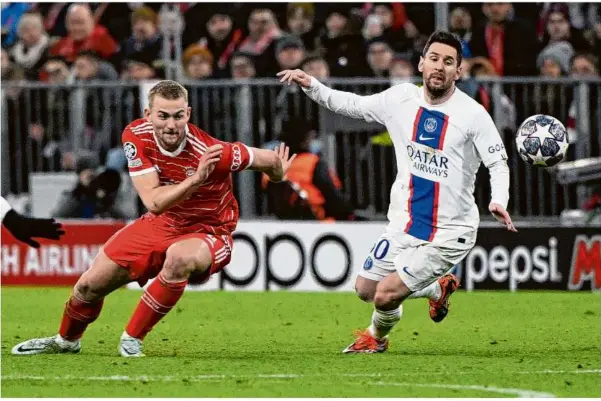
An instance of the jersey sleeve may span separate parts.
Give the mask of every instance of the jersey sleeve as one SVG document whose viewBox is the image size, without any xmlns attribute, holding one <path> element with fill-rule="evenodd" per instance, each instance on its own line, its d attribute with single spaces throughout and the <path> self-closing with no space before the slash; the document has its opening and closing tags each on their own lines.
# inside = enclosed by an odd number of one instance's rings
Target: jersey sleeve
<svg viewBox="0 0 601 401">
<path fill-rule="evenodd" d="M 473 141 L 483 163 L 487 167 L 499 161 L 506 161 L 508 158 L 504 144 L 498 131 L 492 119 L 486 110 L 482 108 L 481 112 L 476 117 L 473 124 Z"/>
<path fill-rule="evenodd" d="M 353 93 L 332 89 L 321 83 L 317 79 L 312 78 L 310 87 L 302 89 L 311 99 L 332 112 L 356 119 L 362 119 L 368 122 L 377 122 L 384 125 L 391 115 L 388 107 L 393 98 L 401 92 L 406 90 L 406 85 L 400 85 L 388 89 L 379 93 L 367 96 L 361 96 Z"/>
<path fill-rule="evenodd" d="M 252 165 L 253 159 L 253 153 L 251 148 L 240 142 L 234 142 L 232 143 L 220 141 L 219 143 L 223 145 L 223 151 L 221 159 L 217 164 L 215 170 L 222 173 L 227 173 L 243 171 Z"/>
<path fill-rule="evenodd" d="M 145 146 L 143 141 L 131 131 L 132 130 L 127 126 L 122 135 L 122 140 L 123 148 L 127 161 L 130 177 L 142 175 L 156 171 L 156 170 L 153 164 L 147 156 L 145 152 Z"/>
</svg>

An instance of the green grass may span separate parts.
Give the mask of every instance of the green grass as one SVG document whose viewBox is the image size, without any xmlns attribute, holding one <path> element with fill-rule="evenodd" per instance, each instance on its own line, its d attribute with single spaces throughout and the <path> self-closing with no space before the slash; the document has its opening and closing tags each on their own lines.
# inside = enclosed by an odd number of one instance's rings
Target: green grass
<svg viewBox="0 0 601 401">
<path fill-rule="evenodd" d="M 339 352 L 352 341 L 352 330 L 367 326 L 371 313 L 371 305 L 364 304 L 352 294 L 318 293 L 211 293 L 189 292 L 147 338 L 145 345 L 146 358 L 134 360 L 119 357 L 116 350 L 119 337 L 140 296 L 140 292 L 121 290 L 107 298 L 102 315 L 86 332 L 81 354 L 16 357 L 9 354 L 12 345 L 29 338 L 55 334 L 69 289 L 25 288 L 2 288 L 2 397 L 237 397 L 511 397 L 519 394 L 509 392 L 495 393 L 494 389 L 521 389 L 569 397 L 601 396 L 601 322 L 599 294 L 538 292 L 460 292 L 454 295 L 449 317 L 439 325 L 429 321 L 426 300 L 411 300 L 406 303 L 402 320 L 392 333 L 389 353 L 373 355 L 344 355 Z M 110 376 L 128 376 L 117 380 L 108 380 Z M 296 376 L 274 377 L 278 374 Z"/>
</svg>

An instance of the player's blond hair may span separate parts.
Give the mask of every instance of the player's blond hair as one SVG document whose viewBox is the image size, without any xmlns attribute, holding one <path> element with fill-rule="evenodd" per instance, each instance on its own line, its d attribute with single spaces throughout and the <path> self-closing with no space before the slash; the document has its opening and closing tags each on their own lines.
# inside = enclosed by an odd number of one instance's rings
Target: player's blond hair
<svg viewBox="0 0 601 401">
<path fill-rule="evenodd" d="M 149 107 L 152 108 L 153 100 L 154 96 L 157 95 L 165 99 L 170 100 L 175 100 L 183 97 L 185 101 L 188 102 L 188 92 L 182 85 L 177 82 L 170 80 L 164 80 L 159 82 L 151 88 L 148 94 Z"/>
</svg>

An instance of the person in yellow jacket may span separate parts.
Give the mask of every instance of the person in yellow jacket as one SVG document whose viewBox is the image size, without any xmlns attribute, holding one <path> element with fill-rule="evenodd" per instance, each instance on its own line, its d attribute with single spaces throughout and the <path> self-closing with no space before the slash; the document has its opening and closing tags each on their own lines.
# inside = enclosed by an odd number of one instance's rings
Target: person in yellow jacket
<svg viewBox="0 0 601 401">
<path fill-rule="evenodd" d="M 297 155 L 290 167 L 286 176 L 286 182 L 282 184 L 269 183 L 263 176 L 263 188 L 269 192 L 276 193 L 281 199 L 277 199 L 296 211 L 296 215 L 284 214 L 286 219 L 314 219 L 326 221 L 339 220 L 354 220 L 353 207 L 341 192 L 342 186 L 341 182 L 334 170 L 330 168 L 317 152 L 312 151 L 312 143 L 314 143 L 316 134 L 310 121 L 298 118 L 292 118 L 284 126 L 283 132 L 279 139 L 289 145 L 291 154 Z M 309 216 L 303 212 L 303 205 L 310 210 Z M 285 213 L 279 213 L 276 209 L 276 214 L 282 215 Z"/>
</svg>

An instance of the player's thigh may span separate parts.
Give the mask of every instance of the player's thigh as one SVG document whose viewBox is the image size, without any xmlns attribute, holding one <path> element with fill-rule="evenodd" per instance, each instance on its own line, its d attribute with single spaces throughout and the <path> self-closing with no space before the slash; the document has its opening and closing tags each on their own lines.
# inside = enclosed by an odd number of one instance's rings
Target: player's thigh
<svg viewBox="0 0 601 401">
<path fill-rule="evenodd" d="M 388 276 L 396 271 L 394 263 L 396 256 L 402 251 L 402 247 L 397 240 L 392 234 L 386 232 L 375 241 L 370 252 L 365 261 L 362 269 L 359 273 L 355 283 L 355 289 L 359 297 L 363 300 L 368 301 L 372 301 L 375 295 L 378 284 L 380 282 Z"/>
<path fill-rule="evenodd" d="M 205 283 L 212 275 L 217 273 L 224 269 L 230 262 L 233 248 L 233 238 L 229 235 L 197 234 L 191 234 L 196 238 L 200 239 L 207 245 L 210 258 L 210 262 L 208 267 L 204 266 L 200 269 L 196 269 L 191 273 L 188 282 L 193 285 L 197 285 Z"/>
<path fill-rule="evenodd" d="M 412 293 L 421 290 L 451 271 L 455 265 L 461 261 L 469 251 L 465 249 L 455 249 L 441 248 L 428 243 L 407 248 L 398 255 L 395 261 L 396 269 L 400 278 Z"/>
<path fill-rule="evenodd" d="M 85 301 L 90 302 L 98 300 L 131 281 L 129 271 L 120 266 L 109 258 L 102 248 L 96 256 L 90 269 L 85 272 L 79 279 L 74 288 L 75 295 Z"/>
<path fill-rule="evenodd" d="M 154 216 L 144 215 L 115 234 L 107 241 L 103 248 L 105 255 L 116 264 L 127 270 L 131 279 L 138 281 L 141 287 L 151 278 L 155 277 L 163 266 L 166 252 L 173 235 L 172 231 L 167 228 L 161 220 Z"/>
</svg>

